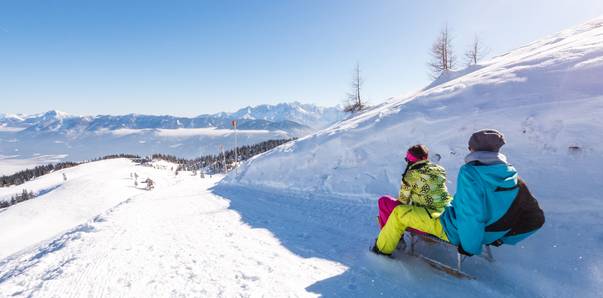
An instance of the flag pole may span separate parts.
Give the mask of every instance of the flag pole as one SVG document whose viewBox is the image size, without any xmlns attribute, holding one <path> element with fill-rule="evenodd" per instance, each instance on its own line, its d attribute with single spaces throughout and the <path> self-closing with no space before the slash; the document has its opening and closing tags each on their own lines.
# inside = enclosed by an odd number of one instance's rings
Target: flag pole
<svg viewBox="0 0 603 298">
<path fill-rule="evenodd" d="M 233 119 L 232 124 L 234 128 L 235 144 L 235 174 L 238 174 L 238 151 L 237 132 L 237 121 Z"/>
</svg>

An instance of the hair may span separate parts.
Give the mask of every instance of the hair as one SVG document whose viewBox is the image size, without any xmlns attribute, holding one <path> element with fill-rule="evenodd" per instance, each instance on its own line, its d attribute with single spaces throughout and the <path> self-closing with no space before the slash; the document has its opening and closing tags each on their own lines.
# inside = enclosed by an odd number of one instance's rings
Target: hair
<svg viewBox="0 0 603 298">
<path fill-rule="evenodd" d="M 412 146 L 408 149 L 408 153 L 409 152 L 418 159 L 421 160 L 427 159 L 429 154 L 429 150 L 428 150 L 427 146 L 426 146 L 422 144 L 419 144 Z"/>
</svg>

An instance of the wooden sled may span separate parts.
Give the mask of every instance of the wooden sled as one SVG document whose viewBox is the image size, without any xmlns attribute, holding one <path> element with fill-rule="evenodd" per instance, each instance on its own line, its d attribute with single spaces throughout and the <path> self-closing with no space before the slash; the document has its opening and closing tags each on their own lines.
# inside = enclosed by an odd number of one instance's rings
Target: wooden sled
<svg viewBox="0 0 603 298">
<path fill-rule="evenodd" d="M 408 254 L 417 257 L 436 269 L 458 278 L 467 279 L 474 279 L 476 278 L 462 271 L 462 263 L 468 257 L 456 252 L 456 246 L 437 237 L 409 227 L 406 231 L 410 238 L 410 242 L 408 248 Z M 428 243 L 434 243 L 449 248 L 453 248 L 456 254 L 456 266 L 454 267 L 425 256 L 415 251 L 415 245 L 420 241 Z M 490 246 L 484 245 L 483 253 L 479 257 L 486 259 L 489 263 L 494 261 Z"/>
</svg>

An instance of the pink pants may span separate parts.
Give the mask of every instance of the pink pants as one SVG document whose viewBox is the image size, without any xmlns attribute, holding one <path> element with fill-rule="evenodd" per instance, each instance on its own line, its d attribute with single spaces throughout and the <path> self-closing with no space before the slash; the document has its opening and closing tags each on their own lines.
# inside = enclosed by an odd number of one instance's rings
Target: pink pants
<svg viewBox="0 0 603 298">
<path fill-rule="evenodd" d="M 392 212 L 393 212 L 394 208 L 402 203 L 395 198 L 390 196 L 386 195 L 381 197 L 378 201 L 379 214 L 378 221 L 379 219 L 380 228 L 382 229 L 389 217 Z M 423 234 L 427 234 L 417 229 L 408 227 L 407 230 L 412 230 L 416 233 Z"/>
<path fill-rule="evenodd" d="M 385 195 L 380 198 L 379 197 L 378 204 L 379 214 L 378 218 L 381 229 L 383 227 L 387 221 L 390 215 L 393 211 L 395 207 L 401 204 L 398 200 L 390 196 Z"/>
</svg>

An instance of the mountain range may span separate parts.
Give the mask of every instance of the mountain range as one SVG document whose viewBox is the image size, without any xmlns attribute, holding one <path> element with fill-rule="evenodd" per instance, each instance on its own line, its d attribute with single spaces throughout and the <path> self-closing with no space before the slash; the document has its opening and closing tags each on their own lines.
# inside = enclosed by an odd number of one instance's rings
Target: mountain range
<svg viewBox="0 0 603 298">
<path fill-rule="evenodd" d="M 231 122 L 237 119 L 238 137 L 238 145 L 251 144 L 269 139 L 301 137 L 343 119 L 345 115 L 340 107 L 321 107 L 311 104 L 293 102 L 274 105 L 249 106 L 232 113 L 203 114 L 195 117 L 182 117 L 167 115 L 143 115 L 139 114 L 80 116 L 54 110 L 43 113 L 30 115 L 18 114 L 0 114 L 0 154 L 9 156 L 18 155 L 22 157 L 52 154 L 67 154 L 70 159 L 86 159 L 101 155 L 126 152 L 131 153 L 146 154 L 160 152 L 187 157 L 216 152 L 221 143 L 227 148 L 235 146 Z"/>
<path fill-rule="evenodd" d="M 340 107 L 321 107 L 311 104 L 304 104 L 297 102 L 272 105 L 261 105 L 253 107 L 249 106 L 232 113 L 223 112 L 214 114 L 205 114 L 190 118 L 165 115 L 149 115 L 131 114 L 114 116 L 112 115 L 78 116 L 55 110 L 40 114 L 27 115 L 19 114 L 14 115 L 6 114 L 0 114 L 0 127 L 11 128 L 22 128 L 21 133 L 34 133 L 47 132 L 67 134 L 122 129 L 167 129 L 190 128 L 213 128 L 226 129 L 231 128 L 231 120 L 238 120 L 238 128 L 244 130 L 282 130 L 294 135 L 301 135 L 311 130 L 320 129 L 342 119 L 345 115 Z"/>
</svg>

